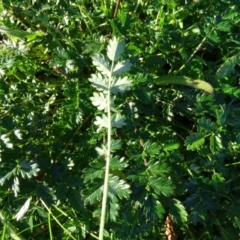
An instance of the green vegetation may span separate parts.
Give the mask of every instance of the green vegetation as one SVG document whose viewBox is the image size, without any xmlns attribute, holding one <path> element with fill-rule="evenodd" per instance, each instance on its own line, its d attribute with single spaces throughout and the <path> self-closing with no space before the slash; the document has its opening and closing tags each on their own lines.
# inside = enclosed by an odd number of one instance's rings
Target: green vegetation
<svg viewBox="0 0 240 240">
<path fill-rule="evenodd" d="M 35 1 L 3 0 L 0 4 L 0 197 L 0 240 L 16 239 L 26 240 L 109 239 L 118 240 L 147 239 L 224 240 L 240 238 L 240 84 L 240 53 L 240 3 L 236 0 L 186 1 L 182 0 L 144 1 L 79 0 Z"/>
</svg>

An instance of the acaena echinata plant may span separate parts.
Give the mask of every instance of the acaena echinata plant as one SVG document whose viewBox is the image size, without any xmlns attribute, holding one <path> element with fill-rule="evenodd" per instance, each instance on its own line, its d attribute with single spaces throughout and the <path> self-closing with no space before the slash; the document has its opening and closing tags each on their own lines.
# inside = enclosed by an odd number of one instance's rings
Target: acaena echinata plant
<svg viewBox="0 0 240 240">
<path fill-rule="evenodd" d="M 132 83 L 127 76 L 121 77 L 120 75 L 129 71 L 131 67 L 131 64 L 129 60 L 120 60 L 125 48 L 125 40 L 119 40 L 114 36 L 109 42 L 107 49 L 107 57 L 101 54 L 98 54 L 92 57 L 94 66 L 95 65 L 99 73 L 92 74 L 89 80 L 96 90 L 91 98 L 92 103 L 99 110 L 94 123 L 97 127 L 97 132 L 106 131 L 107 141 L 95 149 L 101 157 L 102 155 L 106 162 L 105 167 L 105 173 L 103 189 L 100 223 L 99 234 L 99 240 L 103 239 L 106 211 L 108 206 L 107 201 L 111 196 L 110 192 L 114 192 L 119 194 L 119 196 L 112 196 L 111 201 L 116 201 L 117 197 L 121 198 L 123 197 L 128 198 L 130 193 L 129 185 L 124 180 L 120 179 L 116 176 L 114 176 L 110 173 L 111 161 L 119 161 L 119 163 L 124 161 L 124 159 L 114 155 L 114 152 L 121 147 L 121 140 L 112 139 L 112 134 L 113 128 L 122 128 L 125 124 L 125 117 L 122 116 L 118 107 L 113 104 L 117 94 L 121 94 L 130 89 Z M 116 188 L 114 189 L 108 189 L 110 188 Z"/>
</svg>

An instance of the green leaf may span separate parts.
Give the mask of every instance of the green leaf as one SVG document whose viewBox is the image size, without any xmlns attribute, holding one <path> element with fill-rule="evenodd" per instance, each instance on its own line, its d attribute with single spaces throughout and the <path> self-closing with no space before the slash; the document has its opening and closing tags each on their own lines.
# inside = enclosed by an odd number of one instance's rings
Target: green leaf
<svg viewBox="0 0 240 240">
<path fill-rule="evenodd" d="M 124 73 L 129 71 L 131 68 L 131 64 L 129 60 L 124 60 L 126 61 L 118 62 L 117 63 L 114 67 L 113 72 L 113 76 L 116 76 Z"/>
<path fill-rule="evenodd" d="M 168 176 L 171 170 L 171 169 L 168 165 L 168 164 L 163 162 L 163 163 L 159 161 L 156 162 L 152 160 L 150 161 L 149 161 L 147 165 L 148 169 L 148 170 L 151 174 L 155 176 L 159 176 L 163 177 Z"/>
<path fill-rule="evenodd" d="M 100 186 L 95 183 L 91 183 L 87 185 L 87 188 L 82 191 L 83 197 L 84 195 L 84 204 L 91 204 L 97 203 L 102 199 L 103 189 L 102 191 L 103 187 L 104 186 Z M 95 180 L 97 180 L 96 178 Z"/>
<path fill-rule="evenodd" d="M 83 173 L 84 183 L 93 182 L 94 178 L 95 179 L 103 178 L 104 174 L 104 171 L 105 165 L 104 161 L 103 161 L 96 160 L 88 164 L 90 165 L 90 166 L 84 169 L 83 168 Z"/>
<path fill-rule="evenodd" d="M 45 35 L 43 33 L 38 31 L 39 32 L 28 32 L 20 30 L 15 30 L 0 28 L 0 32 L 4 33 L 5 34 L 10 35 L 10 36 L 22 39 L 33 40 L 37 38 L 37 37 L 41 37 Z"/>
<path fill-rule="evenodd" d="M 39 171 L 41 170 L 38 168 L 38 164 L 36 163 L 31 162 L 26 160 L 25 160 L 20 163 L 19 162 L 19 166 L 18 170 L 19 170 L 22 177 L 24 178 L 28 177 L 26 178 L 31 178 L 33 176 L 37 176 Z"/>
<path fill-rule="evenodd" d="M 131 191 L 130 189 L 130 185 L 128 185 L 125 181 L 121 179 L 117 176 L 110 175 L 109 178 L 109 192 L 110 196 L 112 194 L 120 198 L 120 199 L 124 198 L 128 199 L 130 196 Z"/>
<path fill-rule="evenodd" d="M 119 113 L 114 114 L 112 116 L 112 121 L 111 119 L 112 125 L 112 127 L 121 128 L 126 125 L 125 120 L 126 118 L 121 116 Z"/>
<path fill-rule="evenodd" d="M 149 179 L 149 184 L 154 191 L 158 194 L 161 194 L 167 197 L 168 197 L 174 194 L 174 188 L 175 188 L 172 182 L 172 181 L 165 179 L 159 178 L 152 176 Z"/>
<path fill-rule="evenodd" d="M 222 136 L 218 134 L 219 135 L 214 135 L 210 136 L 210 148 L 213 154 L 214 153 L 219 152 L 222 148 L 223 150 L 222 137 Z"/>
<path fill-rule="evenodd" d="M 111 85 L 111 90 L 110 88 L 111 93 L 115 94 L 122 93 L 129 90 L 132 84 L 131 80 L 130 80 L 126 77 L 122 78 L 118 78 L 113 81 Z"/>
<path fill-rule="evenodd" d="M 99 73 L 97 74 L 91 74 L 91 78 L 89 78 L 89 81 L 93 83 L 91 85 L 96 88 L 98 89 L 96 90 L 103 91 L 107 91 L 108 89 L 108 82 L 106 78 L 104 77 Z"/>
<path fill-rule="evenodd" d="M 114 138 L 111 142 L 111 152 L 115 152 L 116 150 L 121 149 L 122 145 L 122 144 L 121 140 L 114 140 Z"/>
<path fill-rule="evenodd" d="M 90 101 L 91 100 L 93 105 L 97 107 L 99 110 L 103 110 L 107 108 L 108 104 L 107 105 L 107 100 L 106 95 L 101 92 L 99 93 L 94 92 L 93 95 L 93 97 L 90 97 Z"/>
<path fill-rule="evenodd" d="M 165 214 L 165 210 L 162 204 L 158 201 L 156 201 L 155 209 L 155 213 L 156 213 L 159 219 L 162 219 L 164 214 Z"/>
<path fill-rule="evenodd" d="M 118 156 L 114 156 L 111 160 L 110 165 L 111 170 L 124 170 L 128 165 L 125 159 L 123 158 L 125 157 L 123 157 L 119 159 L 119 157 Z"/>
<path fill-rule="evenodd" d="M 185 141 L 185 145 L 187 146 L 187 150 L 196 150 L 198 149 L 204 144 L 205 140 L 205 135 L 201 133 L 197 133 L 187 137 Z"/>
<path fill-rule="evenodd" d="M 98 116 L 96 116 L 96 120 L 94 122 L 95 125 L 99 127 L 98 128 L 97 132 L 100 132 L 102 128 L 108 128 L 108 119 L 106 115 L 104 114 L 102 114 L 102 117 Z"/>
<path fill-rule="evenodd" d="M 103 55 L 97 54 L 96 55 L 92 57 L 93 63 L 96 67 L 98 71 L 100 71 L 103 75 L 110 76 L 111 73 L 110 68 L 109 61 L 107 61 L 105 57 Z"/>
<path fill-rule="evenodd" d="M 163 145 L 163 149 L 166 151 L 172 151 L 179 148 L 180 145 L 179 142 L 172 141 L 174 142 L 167 142 L 164 144 Z"/>
<path fill-rule="evenodd" d="M 113 39 L 109 41 L 109 43 L 107 49 L 107 54 L 108 58 L 112 61 L 118 61 L 124 51 L 125 47 L 125 42 L 124 40 L 118 41 L 116 37 L 113 37 Z"/>
<path fill-rule="evenodd" d="M 107 148 L 106 145 L 102 144 L 101 147 L 102 148 L 96 147 L 95 149 L 99 155 L 100 156 L 106 157 L 104 156 L 106 156 L 108 151 L 107 152 Z"/>
<path fill-rule="evenodd" d="M 68 197 L 69 203 L 71 207 L 78 211 L 83 210 L 83 204 L 80 193 L 79 194 L 79 190 L 75 189 L 71 190 Z"/>
<path fill-rule="evenodd" d="M 56 188 L 56 195 L 61 203 L 64 203 L 66 201 L 68 190 L 65 185 L 66 184 L 60 183 Z"/>
<path fill-rule="evenodd" d="M 144 153 L 142 154 L 147 155 L 145 154 L 152 156 L 159 154 L 161 149 L 160 145 L 156 143 L 157 142 L 151 143 L 150 141 L 146 141 L 148 142 L 145 142 L 144 147 Z"/>
<path fill-rule="evenodd" d="M 199 120 L 198 124 L 201 130 L 202 129 L 203 129 L 207 131 L 208 132 L 210 132 L 215 133 L 217 129 L 215 125 L 211 120 L 204 117 L 203 117 Z"/>
<path fill-rule="evenodd" d="M 198 80 L 200 79 L 193 80 L 187 77 L 181 76 L 162 76 L 158 78 L 155 78 L 155 82 L 160 85 L 176 84 L 180 85 L 184 85 L 198 89 L 208 93 L 211 94 L 213 93 L 213 88 L 210 84 L 203 80 Z"/>
<path fill-rule="evenodd" d="M 178 224 L 188 221 L 187 220 L 188 215 L 183 204 L 178 200 L 173 198 L 168 200 L 169 212 L 170 213 L 172 217 L 174 222 Z"/>
<path fill-rule="evenodd" d="M 228 75 L 233 71 L 236 64 L 240 64 L 240 53 L 237 53 L 237 54 L 231 57 L 226 59 L 226 60 L 220 67 L 217 71 L 217 73 L 216 73 L 219 78 L 223 78 Z"/>
<path fill-rule="evenodd" d="M 24 204 L 20 209 L 16 215 L 15 216 L 16 220 L 19 221 L 25 214 L 27 212 L 29 208 L 32 197 L 29 197 Z"/>
</svg>

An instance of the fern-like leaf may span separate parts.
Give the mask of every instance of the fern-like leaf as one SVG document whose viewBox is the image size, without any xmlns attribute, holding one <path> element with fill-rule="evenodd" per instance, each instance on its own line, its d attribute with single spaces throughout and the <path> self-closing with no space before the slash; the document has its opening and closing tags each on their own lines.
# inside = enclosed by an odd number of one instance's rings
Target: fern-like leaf
<svg viewBox="0 0 240 240">
<path fill-rule="evenodd" d="M 205 135 L 204 135 L 201 133 L 197 133 L 187 137 L 185 141 L 185 145 L 187 146 L 187 150 L 194 150 L 198 149 L 204 144 L 205 140 Z"/>
<path fill-rule="evenodd" d="M 240 53 L 237 53 L 237 54 L 229 58 L 227 58 L 227 59 L 221 66 L 217 71 L 217 75 L 219 78 L 223 78 L 228 75 L 233 71 L 236 64 L 240 64 Z"/>
<path fill-rule="evenodd" d="M 182 223 L 187 221 L 187 217 L 188 215 L 183 204 L 178 200 L 176 199 L 169 199 L 168 203 L 169 207 L 169 213 L 170 213 L 172 217 L 174 222 L 178 224 Z"/>
<path fill-rule="evenodd" d="M 216 131 L 216 127 L 215 125 L 211 120 L 204 117 L 200 119 L 198 123 L 198 124 L 200 128 L 206 130 L 208 132 L 210 132 L 215 133 Z"/>
<path fill-rule="evenodd" d="M 161 194 L 167 197 L 172 195 L 174 192 L 174 187 L 173 183 L 170 180 L 166 179 L 158 178 L 152 176 L 152 177 L 149 178 L 149 183 L 152 188 L 157 194 Z"/>
</svg>

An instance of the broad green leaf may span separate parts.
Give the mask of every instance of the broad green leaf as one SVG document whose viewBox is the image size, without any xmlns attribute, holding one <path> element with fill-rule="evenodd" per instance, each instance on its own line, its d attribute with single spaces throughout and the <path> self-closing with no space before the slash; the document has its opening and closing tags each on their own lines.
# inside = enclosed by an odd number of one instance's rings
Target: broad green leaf
<svg viewBox="0 0 240 240">
<path fill-rule="evenodd" d="M 96 67 L 98 71 L 100 71 L 103 75 L 110 76 L 111 73 L 110 68 L 109 61 L 107 60 L 106 59 L 103 55 L 97 54 L 96 55 L 92 57 L 93 63 Z"/>
<path fill-rule="evenodd" d="M 119 128 L 120 128 L 126 125 L 125 119 L 127 118 L 123 117 L 118 113 L 112 115 L 112 119 L 111 121 L 112 127 Z"/>
<path fill-rule="evenodd" d="M 206 81 L 197 79 L 198 80 L 193 80 L 187 77 L 181 76 L 162 76 L 158 78 L 155 78 L 155 82 L 160 85 L 176 84 L 180 85 L 184 85 L 198 89 L 208 93 L 211 94 L 213 93 L 213 87 L 207 82 Z"/>
<path fill-rule="evenodd" d="M 187 221 L 187 217 L 188 215 L 183 204 L 178 200 L 176 199 L 169 199 L 168 203 L 169 207 L 169 213 L 170 213 L 172 217 L 174 222 L 178 224 L 182 223 Z"/>
<path fill-rule="evenodd" d="M 167 197 L 172 196 L 170 195 L 174 194 L 174 188 L 175 188 L 171 180 L 159 178 L 152 176 L 149 179 L 149 184 L 154 191 L 158 194 L 161 194 Z"/>
<path fill-rule="evenodd" d="M 94 92 L 93 95 L 93 97 L 90 97 L 90 101 L 91 100 L 93 105 L 95 106 L 100 110 L 104 110 L 106 109 L 108 105 L 106 95 L 101 92 L 99 93 Z"/>
<path fill-rule="evenodd" d="M 92 84 L 92 86 L 96 88 L 100 91 L 107 91 L 108 89 L 108 82 L 106 78 L 104 77 L 99 73 L 97 74 L 91 74 L 91 78 L 89 78 L 89 80 Z"/>
<path fill-rule="evenodd" d="M 185 145 L 187 146 L 187 150 L 196 150 L 200 148 L 205 142 L 205 135 L 201 133 L 197 133 L 187 137 L 185 141 Z"/>
<path fill-rule="evenodd" d="M 132 81 L 127 78 L 128 77 L 120 78 L 120 77 L 116 79 L 112 82 L 110 92 L 111 90 L 111 93 L 115 94 L 122 93 L 129 90 L 132 84 Z"/>
<path fill-rule="evenodd" d="M 119 41 L 116 37 L 113 37 L 113 39 L 109 41 L 109 43 L 107 49 L 107 54 L 108 58 L 112 61 L 118 61 L 124 51 L 125 47 L 125 41 L 123 40 Z"/>
<path fill-rule="evenodd" d="M 39 32 L 28 32 L 20 30 L 16 30 L 6 29 L 0 27 L 0 32 L 11 36 L 14 37 L 22 39 L 33 40 L 37 38 L 37 37 L 41 37 L 45 35 L 43 33 L 38 31 Z"/>
<path fill-rule="evenodd" d="M 124 60 L 126 61 L 118 62 L 117 63 L 114 67 L 113 72 L 113 76 L 116 76 L 129 71 L 131 68 L 131 64 L 129 60 Z"/>
<path fill-rule="evenodd" d="M 32 197 L 29 197 L 24 204 L 20 209 L 16 215 L 15 216 L 16 220 L 19 221 L 24 215 L 28 210 L 29 208 Z"/>
</svg>

